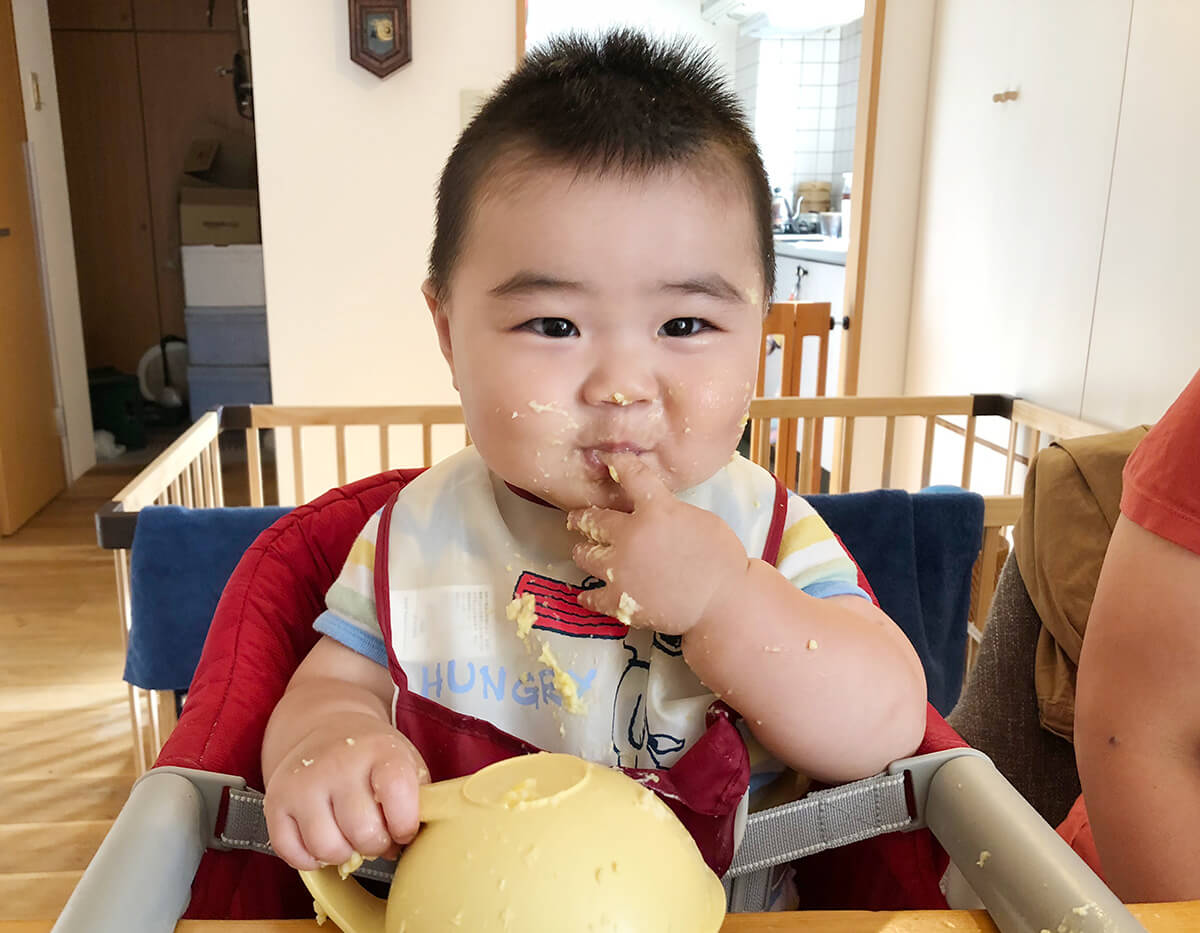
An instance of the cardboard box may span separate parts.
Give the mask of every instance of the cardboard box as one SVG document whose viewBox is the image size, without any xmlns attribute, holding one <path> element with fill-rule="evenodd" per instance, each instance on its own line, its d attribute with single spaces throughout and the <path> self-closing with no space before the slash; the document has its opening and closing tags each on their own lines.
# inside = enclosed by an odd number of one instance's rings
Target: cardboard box
<svg viewBox="0 0 1200 933">
<path fill-rule="evenodd" d="M 180 242 L 184 245 L 222 245 L 260 243 L 258 194 L 253 139 L 231 137 L 223 140 L 203 139 L 193 141 L 185 158 L 179 196 Z"/>
</svg>

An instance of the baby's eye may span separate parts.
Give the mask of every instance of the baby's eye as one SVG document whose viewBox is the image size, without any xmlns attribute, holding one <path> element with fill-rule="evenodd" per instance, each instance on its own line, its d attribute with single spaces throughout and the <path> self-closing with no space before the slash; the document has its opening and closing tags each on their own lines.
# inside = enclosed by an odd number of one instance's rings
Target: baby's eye
<svg viewBox="0 0 1200 933">
<path fill-rule="evenodd" d="M 546 317 L 533 319 L 525 323 L 522 327 L 542 336 L 556 339 L 573 337 L 579 335 L 578 330 L 571 321 L 561 318 Z"/>
<path fill-rule="evenodd" d="M 665 323 L 660 329 L 659 335 L 669 337 L 688 337 L 693 336 L 711 327 L 707 321 L 694 317 L 683 317 L 673 319 Z"/>
</svg>

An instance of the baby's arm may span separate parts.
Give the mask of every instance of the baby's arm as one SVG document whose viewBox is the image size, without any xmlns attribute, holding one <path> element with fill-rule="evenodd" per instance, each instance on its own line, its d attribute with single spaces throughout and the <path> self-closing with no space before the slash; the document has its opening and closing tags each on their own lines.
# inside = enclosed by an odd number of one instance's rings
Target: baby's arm
<svg viewBox="0 0 1200 933">
<path fill-rule="evenodd" d="M 916 749 L 925 730 L 926 688 L 920 660 L 902 630 L 867 599 L 850 595 L 817 598 L 807 595 L 769 563 L 748 557 L 738 537 L 720 517 L 677 500 L 650 468 L 631 455 L 615 454 L 610 460 L 629 499 L 629 512 L 589 509 L 571 513 L 568 524 L 589 539 L 575 548 L 575 563 L 609 585 L 580 594 L 580 603 L 634 625 L 682 636 L 684 656 L 701 681 L 737 709 L 763 746 L 786 765 L 819 781 L 840 782 L 866 777 Z"/>
<path fill-rule="evenodd" d="M 272 847 L 293 867 L 306 870 L 346 861 L 354 852 L 370 857 L 394 854 L 397 845 L 410 841 L 418 828 L 417 786 L 429 779 L 423 760 L 411 743 L 391 726 L 389 707 L 395 690 L 387 668 L 324 636 L 296 671 L 268 723 L 262 749 L 263 774 L 266 785 L 265 810 Z"/>
<path fill-rule="evenodd" d="M 904 634 L 884 613 L 868 601 L 858 596 L 811 597 L 797 589 L 770 564 L 752 559 L 741 579 L 730 583 L 717 595 L 704 617 L 682 637 L 684 656 L 699 678 L 738 710 L 763 746 L 791 768 L 831 784 L 876 774 L 891 761 L 908 755 L 919 745 L 925 729 L 926 687 L 920 661 Z"/>
</svg>

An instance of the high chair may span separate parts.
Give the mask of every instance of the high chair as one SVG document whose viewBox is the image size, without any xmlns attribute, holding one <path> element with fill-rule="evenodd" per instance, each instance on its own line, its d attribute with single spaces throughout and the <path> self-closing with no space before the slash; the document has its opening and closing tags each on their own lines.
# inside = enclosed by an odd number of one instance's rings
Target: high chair
<svg viewBox="0 0 1200 933">
<path fill-rule="evenodd" d="M 263 851 L 231 851 L 220 835 L 237 789 L 262 787 L 259 753 L 266 722 L 296 666 L 318 639 L 311 626 L 361 524 L 419 471 L 390 471 L 337 489 L 286 514 L 263 532 L 240 560 L 222 595 L 179 720 L 151 772 L 141 780 L 54 928 L 63 932 L 170 930 L 179 916 L 247 918 L 311 915 L 310 901 L 293 870 Z M 950 855 L 985 902 L 1004 933 L 1056 927 L 1070 920 L 1076 907 L 1091 903 L 1102 909 L 1107 931 L 1139 931 L 1140 925 L 980 754 L 967 748 L 931 708 L 926 738 L 916 757 L 899 762 L 865 789 L 848 786 L 821 798 L 752 816 L 730 873 L 752 878 L 757 867 L 797 858 L 830 842 L 851 844 L 806 857 L 801 864 L 802 895 L 808 906 L 878 909 L 946 906 L 936 886 Z M 761 893 L 750 883 L 732 891 L 733 906 L 752 909 Z M 838 800 L 867 802 L 867 812 L 858 814 Z"/>
</svg>

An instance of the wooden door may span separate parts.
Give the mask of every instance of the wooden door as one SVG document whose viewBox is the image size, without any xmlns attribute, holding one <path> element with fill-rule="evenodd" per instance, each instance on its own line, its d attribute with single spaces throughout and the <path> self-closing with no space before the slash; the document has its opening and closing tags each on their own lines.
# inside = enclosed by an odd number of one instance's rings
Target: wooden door
<svg viewBox="0 0 1200 933">
<path fill-rule="evenodd" d="M 127 30 L 133 28 L 133 15 L 132 0 L 48 0 L 48 7 L 51 29 L 88 29 Z"/>
<path fill-rule="evenodd" d="M 236 27 L 236 11 L 235 0 L 133 0 L 134 16 L 137 31 L 234 31 Z"/>
<path fill-rule="evenodd" d="M 142 117 L 135 36 L 133 32 L 53 30 L 53 39 L 86 354 L 89 367 L 114 366 L 132 374 L 143 353 L 161 340 L 146 157 L 146 143 Z"/>
<path fill-rule="evenodd" d="M 238 35 L 233 30 L 206 32 L 141 32 L 141 15 L 139 11 L 136 44 L 146 141 L 146 162 L 150 196 L 160 329 L 163 335 L 184 336 L 185 330 L 178 209 L 181 170 L 191 140 L 200 137 L 224 138 L 236 134 L 249 134 L 254 124 L 237 114 L 231 79 L 218 70 L 231 64 L 237 47 Z M 232 10 L 232 1 L 219 5 Z"/>
<path fill-rule="evenodd" d="M 10 535 L 65 487 L 65 473 L 55 415 L 56 404 L 47 320 L 40 287 L 38 255 L 29 192 L 25 153 L 26 132 L 12 15 L 8 0 L 0 1 L 0 333 L 4 334 L 0 344 L 0 534 Z"/>
</svg>

